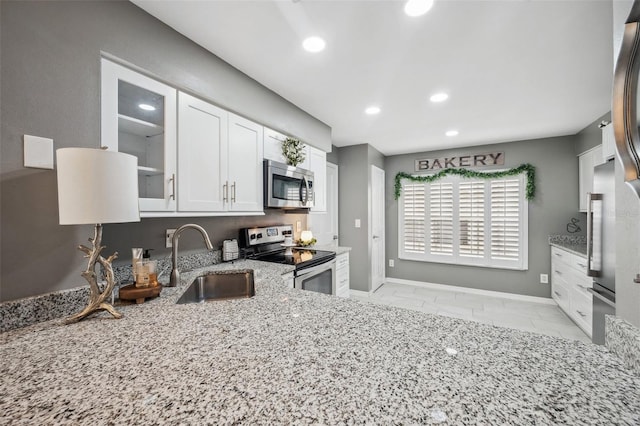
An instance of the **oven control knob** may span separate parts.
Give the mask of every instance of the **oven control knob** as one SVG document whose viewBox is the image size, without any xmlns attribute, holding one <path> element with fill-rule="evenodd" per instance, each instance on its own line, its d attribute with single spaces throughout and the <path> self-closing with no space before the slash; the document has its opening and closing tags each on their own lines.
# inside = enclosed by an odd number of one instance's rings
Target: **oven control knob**
<svg viewBox="0 0 640 426">
<path fill-rule="evenodd" d="M 249 238 L 251 239 L 249 240 L 253 240 L 256 239 L 256 234 L 250 234 Z"/>
<path fill-rule="evenodd" d="M 262 233 L 258 233 L 257 236 L 258 239 L 262 238 Z"/>
</svg>

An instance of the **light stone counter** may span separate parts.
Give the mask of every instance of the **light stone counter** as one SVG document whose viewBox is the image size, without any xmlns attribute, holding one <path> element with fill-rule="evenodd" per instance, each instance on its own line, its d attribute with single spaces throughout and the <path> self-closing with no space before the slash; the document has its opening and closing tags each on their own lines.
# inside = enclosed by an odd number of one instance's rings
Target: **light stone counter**
<svg viewBox="0 0 640 426">
<path fill-rule="evenodd" d="M 254 424 L 436 424 L 511 424 L 516 425 L 585 424 L 640 424 L 640 378 L 630 373 L 618 359 L 601 346 L 352 300 L 285 288 L 281 278 L 285 266 L 243 260 L 232 265 L 224 264 L 183 274 L 183 288 L 164 289 L 161 297 L 149 303 L 119 307 L 125 316 L 120 321 L 102 315 L 68 326 L 51 321 L 0 334 L 0 424 Z M 257 272 L 255 298 L 185 305 L 174 305 L 186 284 L 205 270 L 254 268 Z"/>
</svg>

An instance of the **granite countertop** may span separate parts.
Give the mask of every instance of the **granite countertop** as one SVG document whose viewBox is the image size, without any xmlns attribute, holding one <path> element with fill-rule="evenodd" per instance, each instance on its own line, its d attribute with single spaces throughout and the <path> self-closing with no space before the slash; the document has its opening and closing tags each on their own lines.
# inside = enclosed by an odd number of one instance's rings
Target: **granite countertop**
<svg viewBox="0 0 640 426">
<path fill-rule="evenodd" d="M 317 245 L 313 247 L 314 249 L 332 251 L 336 252 L 336 255 L 340 255 L 344 253 L 346 253 L 352 250 L 352 247 L 337 246 L 333 244 L 328 244 L 326 245 Z"/>
<path fill-rule="evenodd" d="M 586 258 L 587 254 L 587 250 L 586 237 L 582 236 L 553 235 L 549 237 L 549 245 L 557 247 L 563 249 L 579 256 Z"/>
<path fill-rule="evenodd" d="M 640 378 L 625 368 L 619 359 L 600 346 L 440 316 L 287 288 L 280 277 L 288 271 L 287 266 L 242 260 L 185 273 L 180 288 L 164 289 L 161 297 L 145 304 L 118 307 L 125 316 L 119 321 L 102 315 L 67 326 L 51 321 L 0 334 L 0 424 L 311 424 L 539 424 L 640 424 Z M 210 270 L 253 268 L 256 272 L 255 298 L 183 305 L 173 303 L 195 276 Z"/>
</svg>

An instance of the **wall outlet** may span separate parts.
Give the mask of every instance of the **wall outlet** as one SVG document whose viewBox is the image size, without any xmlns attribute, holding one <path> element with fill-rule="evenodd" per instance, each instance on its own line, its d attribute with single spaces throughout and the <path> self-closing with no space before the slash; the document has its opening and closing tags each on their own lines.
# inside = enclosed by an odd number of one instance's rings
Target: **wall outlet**
<svg viewBox="0 0 640 426">
<path fill-rule="evenodd" d="M 388 261 L 389 267 L 393 267 L 395 266 L 395 262 L 394 259 L 389 259 Z"/>
<path fill-rule="evenodd" d="M 540 274 L 540 283 L 547 284 L 548 284 L 548 274 Z"/>
<path fill-rule="evenodd" d="M 361 226 L 361 220 L 359 219 L 355 219 L 355 228 L 360 228 Z"/>
<path fill-rule="evenodd" d="M 176 229 L 167 229 L 166 232 L 166 236 L 165 247 L 168 248 L 172 248 L 172 242 L 173 234 L 175 233 Z"/>
</svg>

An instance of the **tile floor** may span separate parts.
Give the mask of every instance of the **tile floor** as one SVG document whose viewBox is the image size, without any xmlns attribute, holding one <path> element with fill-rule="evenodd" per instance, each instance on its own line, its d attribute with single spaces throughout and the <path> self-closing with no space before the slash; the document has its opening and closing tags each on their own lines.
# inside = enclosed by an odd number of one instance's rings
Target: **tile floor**
<svg viewBox="0 0 640 426">
<path fill-rule="evenodd" d="M 552 305 L 481 295 L 402 284 L 386 283 L 374 293 L 368 297 L 361 297 L 352 293 L 351 297 L 360 300 L 399 307 L 499 326 L 512 328 L 559 337 L 589 342 L 589 337 L 556 305 Z"/>
</svg>

